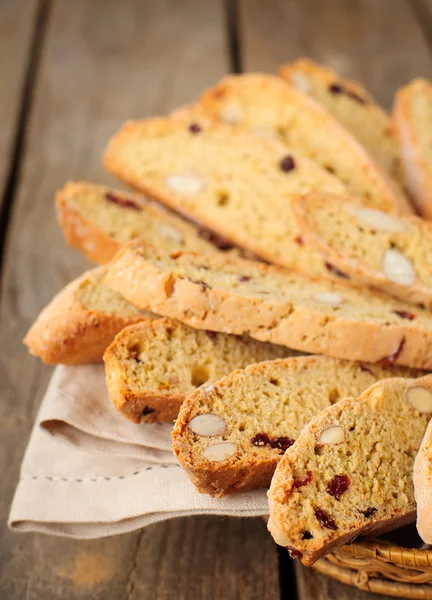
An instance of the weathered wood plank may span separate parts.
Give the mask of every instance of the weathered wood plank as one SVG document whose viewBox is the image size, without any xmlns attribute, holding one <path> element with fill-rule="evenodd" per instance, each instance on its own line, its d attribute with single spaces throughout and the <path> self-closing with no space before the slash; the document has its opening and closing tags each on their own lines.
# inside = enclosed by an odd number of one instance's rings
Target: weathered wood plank
<svg viewBox="0 0 432 600">
<path fill-rule="evenodd" d="M 432 56 L 417 19 L 407 0 L 360 0 L 353 2 L 346 0 L 333 0 L 329 3 L 318 0 L 269 0 L 265 2 L 258 0 L 239 0 L 239 34 L 243 70 L 275 71 L 280 64 L 304 56 L 317 60 L 352 78 L 359 79 L 385 107 L 390 108 L 395 90 L 415 76 L 432 77 Z"/>
<path fill-rule="evenodd" d="M 432 77 L 432 57 L 425 37 L 419 25 L 418 16 L 406 0 L 360 0 L 353 2 L 346 0 L 333 0 L 327 3 L 320 0 L 266 0 L 238 0 L 238 39 L 241 66 L 244 71 L 264 71 L 275 72 L 281 63 L 305 56 L 326 64 L 347 76 L 361 81 L 386 108 L 391 108 L 394 93 L 398 87 L 416 76 Z M 339 583 L 313 570 L 296 565 L 298 593 L 301 600 L 329 600 L 334 597 L 340 600 L 377 600 L 385 597 L 366 593 Z M 432 0 L 426 0 L 432 6 Z"/>
<path fill-rule="evenodd" d="M 12 164 L 14 144 L 16 136 L 19 116 L 24 88 L 25 76 L 30 54 L 37 11 L 37 0 L 1 0 L 0 5 L 0 66 L 1 93 L 0 98 L 0 205 L 4 198 L 9 173 Z"/>
<path fill-rule="evenodd" d="M 229 67 L 222 0 L 124 0 L 120 3 L 113 0 L 56 0 L 52 5 L 22 160 L 22 168 L 9 230 L 3 281 L 0 371 L 0 438 L 3 444 L 0 460 L 2 483 L 0 490 L 1 527 L 0 540 L 0 597 L 10 600 L 40 598 L 78 600 L 85 598 L 117 600 L 121 598 L 160 599 L 172 598 L 271 599 L 279 597 L 277 554 L 260 520 L 245 521 L 196 519 L 166 522 L 138 533 L 100 540 L 82 542 L 35 535 L 10 534 L 4 526 L 22 455 L 50 370 L 28 356 L 20 341 L 39 310 L 66 282 L 88 265 L 77 253 L 65 247 L 55 221 L 52 201 L 54 190 L 68 178 L 106 179 L 99 160 L 108 136 L 126 119 L 167 111 L 193 98 L 204 87 L 216 81 Z"/>
</svg>

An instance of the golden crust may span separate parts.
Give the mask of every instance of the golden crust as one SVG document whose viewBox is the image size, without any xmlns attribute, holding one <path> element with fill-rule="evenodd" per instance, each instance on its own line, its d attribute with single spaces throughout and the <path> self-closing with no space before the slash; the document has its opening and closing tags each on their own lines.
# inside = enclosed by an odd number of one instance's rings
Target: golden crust
<svg viewBox="0 0 432 600">
<path fill-rule="evenodd" d="M 206 329 L 240 335 L 245 333 L 256 339 L 283 345 L 305 352 L 373 363 L 389 357 L 394 364 L 426 369 L 432 368 L 432 322 L 428 312 L 417 309 L 417 320 L 408 321 L 395 317 L 395 311 L 411 311 L 411 306 L 373 292 L 334 282 L 312 279 L 295 273 L 295 282 L 304 282 L 304 295 L 308 294 L 309 288 L 335 291 L 364 304 L 365 315 L 373 314 L 371 305 L 379 301 L 381 317 L 369 316 L 359 319 L 351 312 L 347 316 L 329 309 L 314 310 L 300 298 L 292 302 L 283 302 L 271 297 L 265 299 L 254 295 L 240 295 L 218 287 L 210 287 L 181 275 L 174 270 L 159 268 L 152 260 L 155 251 L 132 244 L 120 252 L 107 271 L 106 284 L 116 291 L 123 290 L 125 297 L 135 305 L 178 320 L 198 329 Z M 191 252 L 178 252 L 176 257 L 194 264 L 198 262 L 219 273 L 223 273 L 225 266 L 235 268 L 238 273 L 249 273 L 251 269 L 263 276 L 275 274 L 279 278 L 281 274 L 287 276 L 287 288 L 294 279 L 293 272 L 244 260 L 213 256 L 201 257 Z"/>
<path fill-rule="evenodd" d="M 432 421 L 430 421 L 415 461 L 414 465 L 413 478 L 417 508 L 417 529 L 420 536 L 426 544 L 432 544 L 432 441 Z"/>
<path fill-rule="evenodd" d="M 85 282 L 101 275 L 103 271 L 100 267 L 86 273 L 66 286 L 42 311 L 24 338 L 23 342 L 29 349 L 30 353 L 41 358 L 46 364 L 67 364 L 71 365 L 95 362 L 100 362 L 106 348 L 112 341 L 117 333 L 126 326 L 144 319 L 146 315 L 136 317 L 116 315 L 109 312 L 104 312 L 87 309 L 81 303 L 77 297 L 77 293 Z"/>
</svg>

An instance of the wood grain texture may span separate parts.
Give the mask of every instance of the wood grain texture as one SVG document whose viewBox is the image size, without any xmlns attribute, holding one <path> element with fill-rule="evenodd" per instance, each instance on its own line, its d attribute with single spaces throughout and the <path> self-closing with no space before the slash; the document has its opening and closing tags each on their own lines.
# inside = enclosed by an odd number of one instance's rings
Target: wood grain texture
<svg viewBox="0 0 432 600">
<path fill-rule="evenodd" d="M 306 56 L 330 66 L 343 75 L 360 80 L 383 106 L 390 109 L 396 89 L 416 76 L 432 77 L 432 57 L 415 13 L 407 0 L 333 0 L 326 2 L 319 0 L 268 0 L 264 2 L 257 0 L 239 0 L 239 39 L 243 70 L 275 71 L 281 63 L 294 60 L 301 56 Z"/>
<path fill-rule="evenodd" d="M 65 247 L 55 221 L 53 192 L 69 178 L 105 179 L 99 159 L 108 137 L 125 119 L 167 111 L 193 98 L 204 86 L 211 84 L 229 68 L 222 2 L 211 0 L 137 0 L 54 0 L 51 6 L 22 157 L 20 177 L 8 232 L 1 303 L 2 323 L 0 330 L 0 425 L 2 485 L 0 489 L 0 599 L 59 600 L 147 598 L 151 599 L 194 598 L 204 589 L 206 598 L 276 599 L 278 595 L 277 552 L 260 521 L 205 520 L 170 521 L 137 533 L 92 541 L 77 541 L 30 534 L 10 533 L 4 526 L 28 436 L 51 372 L 36 359 L 28 356 L 20 341 L 34 317 L 58 289 L 89 265 L 78 253 Z"/>
<path fill-rule="evenodd" d="M 7 181 L 13 158 L 12 153 L 18 126 L 26 73 L 32 42 L 37 10 L 37 0 L 0 0 L 0 79 L 1 83 L 0 106 L 0 205 L 4 197 Z"/>
</svg>

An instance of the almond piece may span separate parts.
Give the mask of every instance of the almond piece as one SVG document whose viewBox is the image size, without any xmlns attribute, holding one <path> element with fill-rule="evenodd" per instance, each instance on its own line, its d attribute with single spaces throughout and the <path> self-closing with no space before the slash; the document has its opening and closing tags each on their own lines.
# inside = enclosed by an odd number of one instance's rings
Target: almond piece
<svg viewBox="0 0 432 600">
<path fill-rule="evenodd" d="M 202 192 L 205 188 L 205 181 L 200 175 L 190 172 L 184 172 L 171 175 L 165 178 L 165 183 L 168 188 L 175 193 L 190 196 L 195 196 Z"/>
<path fill-rule="evenodd" d="M 385 274 L 392 281 L 400 285 L 407 286 L 412 285 L 415 281 L 416 277 L 414 269 L 410 260 L 399 251 L 395 249 L 387 249 L 384 254 L 382 262 L 382 266 Z"/>
<path fill-rule="evenodd" d="M 345 433 L 343 428 L 338 425 L 334 425 L 336 426 L 331 426 L 323 430 L 318 441 L 318 444 L 323 445 L 331 445 L 329 444 L 335 445 L 339 444 L 345 441 Z"/>
<path fill-rule="evenodd" d="M 297 72 L 293 72 L 290 76 L 291 82 L 294 86 L 296 88 L 300 91 L 306 94 L 308 94 L 311 90 L 311 85 L 308 79 L 302 74 Z"/>
<path fill-rule="evenodd" d="M 158 231 L 161 236 L 166 239 L 179 244 L 183 241 L 183 237 L 181 233 L 176 229 L 168 224 L 160 223 L 158 226 Z"/>
<path fill-rule="evenodd" d="M 369 208 L 358 208 L 354 210 L 355 217 L 361 222 L 375 229 L 392 233 L 403 233 L 406 229 L 405 224 L 400 220 L 393 216 L 378 210 Z"/>
<path fill-rule="evenodd" d="M 236 444 L 229 442 L 222 442 L 220 443 L 212 444 L 205 449 L 202 455 L 205 458 L 210 461 L 222 461 L 231 458 L 236 453 L 237 449 Z"/>
<path fill-rule="evenodd" d="M 411 405 L 418 411 L 422 413 L 432 413 L 432 393 L 430 390 L 420 386 L 414 386 L 409 388 L 407 392 L 407 398 Z"/>
<path fill-rule="evenodd" d="M 334 306 L 340 305 L 343 301 L 343 297 L 339 293 L 335 292 L 321 292 L 314 295 L 312 298 L 318 302 Z"/>
<path fill-rule="evenodd" d="M 227 429 L 226 421 L 218 415 L 210 413 L 195 416 L 189 423 L 189 428 L 196 434 L 202 436 L 210 436 L 223 435 Z"/>
</svg>

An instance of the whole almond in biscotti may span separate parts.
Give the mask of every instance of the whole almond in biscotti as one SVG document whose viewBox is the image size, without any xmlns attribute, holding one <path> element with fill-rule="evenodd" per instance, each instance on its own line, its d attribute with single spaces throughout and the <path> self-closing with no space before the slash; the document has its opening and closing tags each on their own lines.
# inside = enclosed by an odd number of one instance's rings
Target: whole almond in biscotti
<svg viewBox="0 0 432 600">
<path fill-rule="evenodd" d="M 286 449 L 292 445 L 305 425 L 320 411 L 347 396 L 356 396 L 378 380 L 394 376 L 413 376 L 413 371 L 409 369 L 357 363 L 316 356 L 310 356 L 262 362 L 231 373 L 211 386 L 203 386 L 187 397 L 182 405 L 172 434 L 174 451 L 185 472 L 200 492 L 216 496 L 268 486 L 276 466 Z M 345 440 L 342 427 L 334 426 L 323 431 L 320 444 L 340 444 Z"/>
<path fill-rule="evenodd" d="M 60 292 L 53 299 L 42 311 L 23 339 L 31 354 L 39 357 L 47 364 L 79 364 L 101 362 L 104 352 L 119 331 L 129 325 L 145 319 L 147 321 L 154 316 L 150 312 L 140 310 L 128 302 L 118 293 L 105 286 L 102 281 L 106 271 L 101 266 L 85 273 L 69 284 Z"/>
<path fill-rule="evenodd" d="M 225 249 L 230 246 L 223 240 L 213 240 L 207 231 L 189 223 L 138 195 L 97 184 L 81 181 L 68 183 L 56 193 L 56 208 L 58 220 L 68 244 L 78 249 L 92 261 L 103 264 L 108 263 L 122 246 L 134 239 L 170 250 L 178 248 L 193 250 L 198 252 L 215 251 L 215 245 Z"/>
<path fill-rule="evenodd" d="M 215 254 L 198 255 L 192 252 L 165 253 L 133 242 L 118 254 L 107 270 L 104 282 L 137 306 L 177 320 L 196 328 L 240 335 L 246 334 L 256 339 L 288 346 L 297 350 L 353 360 L 397 364 L 426 369 L 431 367 L 432 317 L 430 312 L 365 288 L 357 288 L 343 282 L 315 279 L 298 273 L 252 261 Z"/>
<path fill-rule="evenodd" d="M 300 91 L 308 95 L 318 102 L 327 110 L 362 144 L 376 162 L 392 176 L 402 181 L 402 177 L 399 153 L 397 142 L 393 134 L 390 115 L 375 103 L 369 92 L 359 83 L 343 78 L 331 69 L 308 59 L 303 58 L 291 63 L 283 64 L 279 70 L 279 75 Z"/>
<path fill-rule="evenodd" d="M 233 128 L 223 123 L 211 121 L 193 108 L 183 110 L 175 116 L 127 123 L 111 140 L 106 151 L 104 161 L 107 168 L 116 176 L 218 234 L 235 245 L 248 250 L 269 262 L 291 267 L 310 273 L 335 278 L 345 275 L 329 271 L 318 253 L 305 245 L 295 225 L 289 201 L 295 195 L 318 190 L 336 194 L 345 194 L 345 187 L 336 177 L 297 151 L 293 151 L 278 139 L 258 137 L 248 132 Z"/>
<path fill-rule="evenodd" d="M 324 555 L 361 535 L 380 534 L 416 520 L 416 506 L 412 473 L 415 458 L 432 413 L 420 411 L 410 402 L 410 392 L 421 387 L 425 393 L 432 393 L 432 374 L 418 379 L 391 378 L 376 383 L 356 399 L 348 398 L 330 407 L 311 420 L 279 462 L 268 493 L 270 509 L 269 529 L 277 543 L 287 547 L 292 556 L 299 559 L 308 567 Z M 344 440 L 337 444 L 322 444 L 322 435 L 330 426 L 344 429 Z"/>
<path fill-rule="evenodd" d="M 298 354 L 282 346 L 259 342 L 249 338 L 193 329 L 183 324 L 166 319 L 155 319 L 135 324 L 122 330 L 104 353 L 107 386 L 110 399 L 114 405 L 125 417 L 134 422 L 172 422 L 177 416 L 181 405 L 186 396 L 202 385 L 208 385 L 234 370 L 256 362 Z M 222 426 L 216 419 L 210 417 L 195 421 L 194 427 L 204 436 Z"/>
<path fill-rule="evenodd" d="M 431 145 L 432 141 L 430 125 L 432 120 L 432 85 L 430 81 L 418 78 L 399 90 L 396 95 L 393 113 L 394 128 L 398 140 L 406 186 L 419 213 L 426 219 L 432 219 L 432 158 Z"/>
<path fill-rule="evenodd" d="M 410 214 L 413 210 L 404 194 L 388 174 L 376 164 L 364 147 L 327 111 L 309 96 L 298 90 L 279 77 L 265 74 L 247 74 L 226 76 L 213 87 L 205 91 L 200 99 L 200 105 L 211 117 L 226 120 L 226 111 L 237 111 L 236 126 L 250 129 L 263 128 L 318 163 L 341 180 L 351 194 L 360 197 L 374 207 L 387 212 Z"/>
<path fill-rule="evenodd" d="M 432 224 L 418 217 L 396 217 L 371 208 L 354 199 L 341 202 L 339 198 L 325 195 L 313 194 L 305 198 L 294 199 L 292 205 L 298 225 L 306 242 L 316 247 L 323 255 L 327 262 L 350 276 L 352 281 L 370 287 L 375 287 L 390 295 L 414 304 L 419 304 L 432 309 Z M 405 318 L 415 320 L 415 311 L 406 311 Z"/>
</svg>

